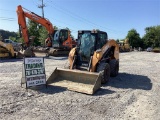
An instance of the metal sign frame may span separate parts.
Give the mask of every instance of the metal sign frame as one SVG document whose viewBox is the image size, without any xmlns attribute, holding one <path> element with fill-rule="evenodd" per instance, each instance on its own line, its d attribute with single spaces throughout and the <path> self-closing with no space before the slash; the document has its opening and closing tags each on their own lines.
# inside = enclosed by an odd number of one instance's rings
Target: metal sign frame
<svg viewBox="0 0 160 120">
<path fill-rule="evenodd" d="M 21 85 L 22 88 L 22 84 L 26 84 L 26 89 L 30 87 L 38 86 L 42 85 L 46 85 L 47 88 L 46 80 L 45 67 L 44 61 L 44 57 L 36 57 L 34 58 L 23 58 L 22 72 Z M 27 69 L 26 66 L 26 62 L 27 60 L 31 60 L 35 61 L 34 60 L 36 61 L 41 60 L 41 62 L 40 63 L 42 64 L 38 64 L 37 62 L 34 62 L 34 67 L 33 67 L 33 63 L 31 62 L 30 66 L 32 66 L 30 69 Z M 28 72 L 29 70 L 31 74 L 29 77 Z M 41 68 L 36 68 L 38 66 Z M 30 81 L 32 82 L 29 82 Z"/>
</svg>

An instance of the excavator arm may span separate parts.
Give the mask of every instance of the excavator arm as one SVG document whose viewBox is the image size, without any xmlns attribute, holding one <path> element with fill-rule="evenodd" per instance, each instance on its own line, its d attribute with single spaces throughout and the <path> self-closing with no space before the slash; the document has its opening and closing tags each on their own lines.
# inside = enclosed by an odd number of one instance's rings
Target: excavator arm
<svg viewBox="0 0 160 120">
<path fill-rule="evenodd" d="M 28 47 L 29 45 L 29 40 L 28 31 L 26 23 L 26 18 L 28 18 L 33 21 L 40 24 L 46 28 L 49 34 L 53 34 L 54 30 L 54 29 L 51 22 L 48 20 L 44 18 L 43 18 L 40 16 L 32 12 L 27 12 L 23 10 L 21 5 L 20 4 L 17 8 L 16 12 L 17 12 L 18 19 L 18 23 L 23 36 L 25 42 Z"/>
</svg>

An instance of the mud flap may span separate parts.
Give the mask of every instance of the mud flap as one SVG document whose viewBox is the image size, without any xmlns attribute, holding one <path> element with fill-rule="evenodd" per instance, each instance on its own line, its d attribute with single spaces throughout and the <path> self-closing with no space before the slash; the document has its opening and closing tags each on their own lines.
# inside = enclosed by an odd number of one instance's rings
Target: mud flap
<svg viewBox="0 0 160 120">
<path fill-rule="evenodd" d="M 66 69 L 56 68 L 50 76 L 47 81 L 47 84 L 51 84 L 49 85 L 64 87 L 70 90 L 83 93 L 90 94 L 94 94 L 101 86 L 101 78 L 99 73 L 87 72 L 86 71 L 72 70 Z"/>
</svg>

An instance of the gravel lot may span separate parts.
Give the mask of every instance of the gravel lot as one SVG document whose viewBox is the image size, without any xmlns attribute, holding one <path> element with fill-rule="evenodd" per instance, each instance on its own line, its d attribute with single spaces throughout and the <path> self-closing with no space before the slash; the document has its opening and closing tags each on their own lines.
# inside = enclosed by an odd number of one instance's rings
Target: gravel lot
<svg viewBox="0 0 160 120">
<path fill-rule="evenodd" d="M 109 82 L 101 87 L 102 88 L 93 95 L 88 95 L 67 90 L 63 88 L 49 86 L 47 89 L 43 87 L 36 89 L 29 89 L 27 93 L 25 87 L 21 88 L 20 82 L 22 75 L 22 66 L 23 60 L 19 59 L 0 60 L 0 119 L 9 120 L 21 119 L 28 120 L 44 120 L 48 119 L 57 120 L 105 120 L 128 119 L 145 120 L 143 119 L 152 120 L 160 120 L 160 53 L 142 52 L 130 52 L 126 53 L 120 53 L 120 72 L 118 76 L 114 78 L 111 78 Z M 66 61 L 67 61 L 67 57 L 51 57 L 45 59 L 45 65 L 47 78 L 51 74 L 55 67 L 63 67 Z"/>
</svg>

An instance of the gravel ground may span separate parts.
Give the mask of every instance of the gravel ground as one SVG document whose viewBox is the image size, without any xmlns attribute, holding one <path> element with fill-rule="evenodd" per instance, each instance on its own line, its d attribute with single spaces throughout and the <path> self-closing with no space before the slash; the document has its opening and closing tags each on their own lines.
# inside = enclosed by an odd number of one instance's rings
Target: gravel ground
<svg viewBox="0 0 160 120">
<path fill-rule="evenodd" d="M 144 119 L 151 120 L 160 120 L 160 57 L 160 53 L 140 52 L 130 52 L 126 53 L 120 53 L 120 69 L 119 74 L 116 78 L 111 78 L 109 82 L 101 87 L 93 96 L 66 90 L 64 88 L 48 86 L 47 90 L 44 86 L 40 88 L 29 89 L 27 93 L 25 87 L 21 88 L 20 82 L 22 75 L 22 66 L 23 60 L 19 59 L 0 60 L 0 119 L 7 120 L 23 119 L 26 120 L 44 120 L 48 119 L 57 120 L 102 120 L 131 119 L 140 120 Z M 47 78 L 56 67 L 63 67 L 66 61 L 67 61 L 67 57 L 51 57 L 45 59 L 45 65 Z"/>
</svg>

